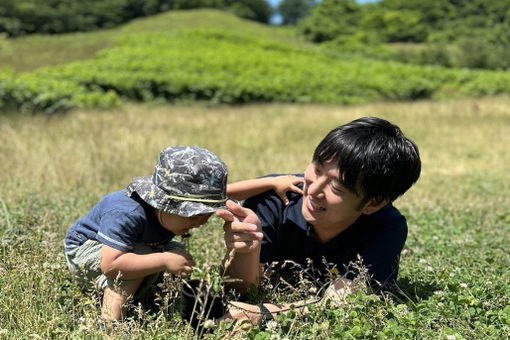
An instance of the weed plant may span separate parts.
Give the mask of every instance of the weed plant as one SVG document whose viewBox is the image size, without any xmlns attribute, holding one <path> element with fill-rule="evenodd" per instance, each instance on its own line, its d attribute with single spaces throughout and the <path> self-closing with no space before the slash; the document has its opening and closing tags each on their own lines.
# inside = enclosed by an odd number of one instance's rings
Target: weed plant
<svg viewBox="0 0 510 340">
<path fill-rule="evenodd" d="M 510 287 L 508 274 L 510 222 L 510 182 L 508 176 L 510 133 L 510 100 L 507 96 L 483 99 L 444 102 L 384 103 L 351 107 L 279 105 L 260 105 L 240 107 L 221 106 L 210 108 L 199 106 L 123 106 L 111 111 L 78 111 L 50 117 L 25 115 L 17 112 L 0 116 L 0 339 L 61 338 L 161 339 L 165 338 L 254 339 L 506 339 L 510 333 Z M 402 255 L 397 294 L 380 297 L 363 290 L 349 296 L 343 306 L 311 305 L 306 316 L 292 311 L 279 317 L 279 322 L 251 329 L 245 325 L 219 324 L 212 332 L 196 335 L 182 321 L 178 312 L 178 280 L 166 275 L 150 303 L 134 301 L 126 321 L 111 327 L 100 321 L 99 292 L 83 292 L 68 272 L 63 255 L 63 239 L 71 224 L 90 210 L 104 194 L 124 187 L 135 177 L 152 173 L 157 154 L 166 146 L 182 144 L 198 145 L 210 149 L 226 161 L 230 182 L 271 173 L 300 173 L 310 160 L 313 149 L 327 131 L 336 126 L 365 115 L 376 115 L 396 123 L 419 145 L 424 165 L 420 182 L 395 204 L 408 217 L 409 235 Z M 198 264 L 193 277 L 202 279 L 216 289 L 221 281 L 219 266 L 225 253 L 220 219 L 214 218 L 205 226 L 195 230 L 191 239 L 191 252 Z M 321 292 L 307 283 L 278 291 L 265 284 L 261 298 L 266 301 L 291 302 L 304 297 L 314 297 Z"/>
</svg>

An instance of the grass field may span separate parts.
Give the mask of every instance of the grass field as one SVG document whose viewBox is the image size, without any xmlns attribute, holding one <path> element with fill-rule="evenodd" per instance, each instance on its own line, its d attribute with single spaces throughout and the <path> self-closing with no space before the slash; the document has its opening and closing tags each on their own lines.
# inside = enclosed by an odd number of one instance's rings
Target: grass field
<svg viewBox="0 0 510 340">
<path fill-rule="evenodd" d="M 113 330 L 100 326 L 97 293 L 84 293 L 68 273 L 63 254 L 63 240 L 72 223 L 87 213 L 104 194 L 126 187 L 133 177 L 151 174 L 160 150 L 171 145 L 200 145 L 219 155 L 229 166 L 229 182 L 272 173 L 301 173 L 310 160 L 314 147 L 330 129 L 362 116 L 378 116 L 396 123 L 420 148 L 423 165 L 420 181 L 395 205 L 408 217 L 409 235 L 402 255 L 398 294 L 384 299 L 363 291 L 351 296 L 343 308 L 315 307 L 306 317 L 282 316 L 280 325 L 271 328 L 237 329 L 225 323 L 206 338 L 261 339 L 508 339 L 510 335 L 510 252 L 510 177 L 508 173 L 510 136 L 510 96 L 472 99 L 396 103 L 390 102 L 351 106 L 267 104 L 239 106 L 167 105 L 125 103 L 113 110 L 74 110 L 66 114 L 47 116 L 0 111 L 0 339 L 83 339 L 144 339 L 193 338 L 193 332 L 184 326 L 177 314 L 176 280 L 166 279 L 157 300 L 159 312 L 136 305 L 127 321 Z M 148 18 L 138 19 L 116 29 L 51 36 L 30 36 L 11 40 L 0 37 L 0 66 L 23 73 L 77 61 L 90 60 L 136 33 L 159 33 L 212 28 L 269 41 L 272 47 L 287 43 L 305 53 L 316 48 L 296 37 L 292 30 L 265 26 L 212 10 L 170 12 Z M 219 278 L 216 269 L 225 252 L 220 221 L 214 217 L 207 225 L 194 231 L 191 243 L 192 254 L 198 264 L 194 275 L 215 283 Z M 481 76 L 472 86 L 504 87 L 507 78 L 492 73 L 485 78 Z M 288 302 L 292 297 L 266 291 L 268 299 Z M 405 87 L 409 82 L 390 73 L 390 78 Z M 378 84 L 383 89 L 390 89 L 387 79 L 382 77 Z M 293 58 L 282 52 L 282 61 Z M 420 82 L 422 76 L 409 72 Z M 446 85 L 443 97 L 450 96 Z"/>
<path fill-rule="evenodd" d="M 328 130 L 361 116 L 379 116 L 398 124 L 420 147 L 423 165 L 421 180 L 395 205 L 407 215 L 410 229 L 407 243 L 402 256 L 399 284 L 402 293 L 387 300 L 361 292 L 351 297 L 344 308 L 316 308 L 307 317 L 286 316 L 280 326 L 270 329 L 234 330 L 227 324 L 206 337 L 268 339 L 290 338 L 439 339 L 506 339 L 510 333 L 509 237 L 510 233 L 510 179 L 508 174 L 510 134 L 510 97 L 495 97 L 482 99 L 444 102 L 384 103 L 348 107 L 326 106 L 264 105 L 238 107 L 168 106 L 125 105 L 113 111 L 75 111 L 65 115 L 46 117 L 15 114 L 0 115 L 0 339 L 99 338 L 138 339 L 191 338 L 192 334 L 173 312 L 175 295 L 168 294 L 161 298 L 169 304 L 158 314 L 139 308 L 115 332 L 98 327 L 99 308 L 95 297 L 82 292 L 66 270 L 62 241 L 71 223 L 82 216 L 106 193 L 125 187 L 133 177 L 151 174 L 159 151 L 169 145 L 192 144 L 208 148 L 223 158 L 229 167 L 229 182 L 275 172 L 302 172 L 310 159 L 313 149 Z M 214 219 L 193 233 L 191 250 L 198 264 L 196 275 L 208 277 L 211 268 L 219 264 L 224 253 L 220 221 Z"/>
</svg>

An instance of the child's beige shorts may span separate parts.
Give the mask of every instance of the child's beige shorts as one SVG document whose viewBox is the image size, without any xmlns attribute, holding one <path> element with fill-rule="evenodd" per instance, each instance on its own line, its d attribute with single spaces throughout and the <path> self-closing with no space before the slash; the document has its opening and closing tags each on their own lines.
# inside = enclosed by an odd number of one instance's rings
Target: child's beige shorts
<svg viewBox="0 0 510 340">
<path fill-rule="evenodd" d="M 87 240 L 83 245 L 66 253 L 66 258 L 68 267 L 72 274 L 79 280 L 81 284 L 88 288 L 94 287 L 102 292 L 108 286 L 121 286 L 126 284 L 131 280 L 115 280 L 107 278 L 102 272 L 100 267 L 102 243 L 95 240 Z M 146 294 L 149 289 L 158 278 L 160 272 L 146 277 L 137 291 L 134 297 L 137 298 Z M 132 253 L 141 254 L 148 254 L 158 252 L 158 251 L 145 244 L 136 244 Z M 177 250 L 181 251 L 185 251 L 183 245 L 176 241 L 170 241 L 163 247 L 165 251 Z"/>
</svg>

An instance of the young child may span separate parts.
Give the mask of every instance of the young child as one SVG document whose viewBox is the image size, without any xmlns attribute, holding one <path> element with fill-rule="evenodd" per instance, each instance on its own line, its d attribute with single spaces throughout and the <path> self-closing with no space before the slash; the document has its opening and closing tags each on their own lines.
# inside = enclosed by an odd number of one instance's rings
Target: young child
<svg viewBox="0 0 510 340">
<path fill-rule="evenodd" d="M 155 281 L 161 272 L 169 272 L 181 277 L 189 277 L 195 263 L 180 243 L 173 241 L 174 236 L 186 234 L 191 229 L 203 225 L 216 210 L 225 207 L 226 200 L 227 168 L 222 160 L 207 150 L 198 147 L 184 146 L 169 147 L 162 151 L 152 177 L 134 178 L 131 184 L 124 190 L 108 194 L 83 218 L 76 222 L 68 233 L 65 242 L 65 253 L 69 269 L 84 284 L 94 283 L 103 293 L 102 317 L 108 320 L 119 320 L 125 315 L 128 299 L 143 296 Z"/>
</svg>

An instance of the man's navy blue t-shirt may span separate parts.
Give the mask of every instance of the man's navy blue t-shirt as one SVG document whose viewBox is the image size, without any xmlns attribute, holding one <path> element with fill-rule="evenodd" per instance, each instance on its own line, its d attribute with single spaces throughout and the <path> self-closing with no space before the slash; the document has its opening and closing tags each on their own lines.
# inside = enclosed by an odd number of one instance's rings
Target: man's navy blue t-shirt
<svg viewBox="0 0 510 340">
<path fill-rule="evenodd" d="M 288 192 L 289 202 L 288 206 L 284 205 L 280 198 L 272 190 L 245 200 L 244 206 L 254 211 L 260 219 L 264 236 L 260 258 L 261 263 L 281 262 L 289 259 L 305 267 L 312 259 L 314 271 L 317 275 L 316 279 L 325 284 L 335 271 L 330 269 L 335 266 L 339 273 L 352 280 L 358 273 L 352 264 L 358 262 L 361 256 L 363 266 L 367 268 L 371 279 L 370 283 L 373 288 L 391 289 L 396 282 L 398 271 L 400 254 L 407 238 L 407 224 L 405 219 L 393 205 L 387 205 L 377 212 L 369 215 L 361 215 L 354 223 L 331 240 L 324 244 L 319 241 L 311 225 L 307 223 L 302 214 L 303 196 Z M 324 265 L 323 259 L 327 261 L 328 265 Z"/>
<path fill-rule="evenodd" d="M 161 226 L 154 213 L 154 209 L 135 194 L 128 198 L 125 189 L 117 192 L 106 195 L 86 216 L 75 223 L 68 233 L 65 242 L 67 252 L 78 247 L 88 240 L 96 240 L 111 247 L 124 252 L 132 252 L 136 243 L 143 243 L 154 248 L 157 248 L 165 244 L 175 236 L 173 233 Z"/>
</svg>

